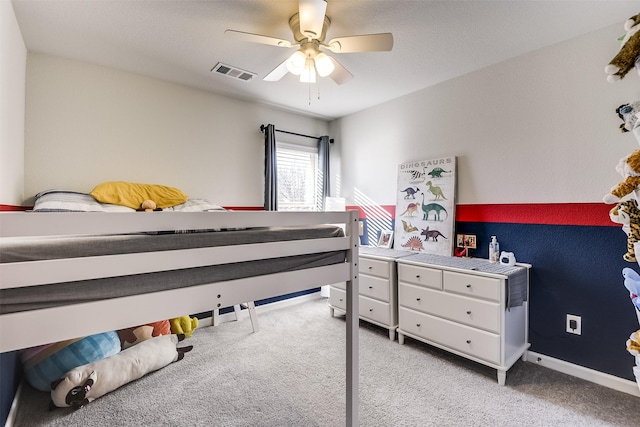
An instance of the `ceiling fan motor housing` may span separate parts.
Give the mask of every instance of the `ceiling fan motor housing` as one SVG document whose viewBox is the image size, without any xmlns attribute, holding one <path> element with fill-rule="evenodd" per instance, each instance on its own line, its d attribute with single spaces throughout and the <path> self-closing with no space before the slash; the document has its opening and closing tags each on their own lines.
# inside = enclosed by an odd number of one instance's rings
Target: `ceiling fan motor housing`
<svg viewBox="0 0 640 427">
<path fill-rule="evenodd" d="M 289 26 L 293 34 L 295 40 L 300 43 L 305 40 L 309 40 L 309 37 L 301 32 L 300 25 L 299 12 L 290 17 Z M 322 30 L 318 37 L 312 37 L 312 39 L 322 42 L 325 40 L 327 30 L 331 23 L 331 21 L 329 17 L 325 15 Z"/>
</svg>

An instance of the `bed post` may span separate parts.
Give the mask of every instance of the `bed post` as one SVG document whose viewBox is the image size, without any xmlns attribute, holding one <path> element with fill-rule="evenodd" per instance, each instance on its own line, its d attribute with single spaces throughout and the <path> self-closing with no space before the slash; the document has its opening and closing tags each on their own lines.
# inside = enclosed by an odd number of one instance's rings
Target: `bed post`
<svg viewBox="0 0 640 427">
<path fill-rule="evenodd" d="M 348 261 L 351 267 L 350 276 L 351 279 L 346 283 L 347 294 L 346 309 L 346 351 L 346 425 L 353 427 L 359 426 L 359 414 L 358 410 L 359 404 L 359 328 L 358 296 L 359 292 L 358 265 L 359 261 L 358 254 L 359 242 L 358 211 L 350 211 L 350 223 L 347 227 L 347 232 L 350 239 L 351 248 L 348 252 Z"/>
</svg>

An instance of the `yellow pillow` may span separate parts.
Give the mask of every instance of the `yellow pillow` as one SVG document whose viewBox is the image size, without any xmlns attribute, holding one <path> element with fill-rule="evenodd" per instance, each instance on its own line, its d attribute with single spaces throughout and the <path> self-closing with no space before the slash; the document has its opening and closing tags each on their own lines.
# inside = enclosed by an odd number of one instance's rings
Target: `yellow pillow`
<svg viewBox="0 0 640 427">
<path fill-rule="evenodd" d="M 160 185 L 132 183 L 119 181 L 102 183 L 96 186 L 90 194 L 99 202 L 127 206 L 134 209 L 138 209 L 144 200 L 153 200 L 159 208 L 165 208 L 184 203 L 188 200 L 188 196 L 176 188 Z"/>
</svg>

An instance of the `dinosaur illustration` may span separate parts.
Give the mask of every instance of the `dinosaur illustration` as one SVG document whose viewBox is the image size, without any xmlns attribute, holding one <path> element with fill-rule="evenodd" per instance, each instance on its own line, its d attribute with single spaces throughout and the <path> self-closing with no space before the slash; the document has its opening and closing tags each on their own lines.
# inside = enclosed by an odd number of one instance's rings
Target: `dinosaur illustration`
<svg viewBox="0 0 640 427">
<path fill-rule="evenodd" d="M 425 175 L 424 172 L 422 172 L 415 170 L 406 170 L 402 172 L 410 173 L 411 175 L 410 181 L 413 182 L 417 182 L 421 180 L 424 176 Z"/>
<path fill-rule="evenodd" d="M 438 241 L 438 237 L 443 237 L 444 239 L 448 239 L 438 230 L 429 230 L 429 226 L 427 228 L 422 230 L 421 235 L 425 236 L 424 240 L 425 242 L 429 240 L 429 238 L 436 242 Z"/>
<path fill-rule="evenodd" d="M 418 228 L 414 226 L 410 223 L 404 220 L 401 220 L 403 225 L 403 228 L 405 232 L 410 233 L 414 231 L 418 231 Z"/>
<path fill-rule="evenodd" d="M 414 187 L 409 187 L 401 191 L 406 193 L 404 199 L 409 199 L 410 197 L 413 199 L 415 199 L 415 194 L 419 192 L 421 190 L 417 187 L 413 188 Z"/>
<path fill-rule="evenodd" d="M 421 193 L 422 197 L 422 202 L 421 207 L 423 211 L 423 220 L 429 220 L 429 214 L 434 211 L 434 221 L 442 221 L 448 217 L 448 213 L 445 208 L 441 205 L 436 203 L 424 204 L 424 193 Z M 447 215 L 444 219 L 440 219 L 440 215 L 442 211 Z"/>
<path fill-rule="evenodd" d="M 431 181 L 427 181 L 425 184 L 428 188 L 429 191 L 435 196 L 434 200 L 438 200 L 440 198 L 447 200 L 447 199 L 444 195 L 442 190 L 441 187 L 437 186 L 433 186 Z"/>
<path fill-rule="evenodd" d="M 405 211 L 398 216 L 406 216 L 413 217 L 413 215 L 418 209 L 418 205 L 414 203 L 410 203 L 407 207 Z"/>
<path fill-rule="evenodd" d="M 451 171 L 446 171 L 443 169 L 439 167 L 437 167 L 428 172 L 427 174 L 433 178 L 438 178 L 442 177 L 442 173 L 451 173 Z"/>
<path fill-rule="evenodd" d="M 413 236 L 406 243 L 401 245 L 403 247 L 408 248 L 412 251 L 415 250 L 419 251 L 424 250 L 421 239 L 419 237 Z"/>
</svg>

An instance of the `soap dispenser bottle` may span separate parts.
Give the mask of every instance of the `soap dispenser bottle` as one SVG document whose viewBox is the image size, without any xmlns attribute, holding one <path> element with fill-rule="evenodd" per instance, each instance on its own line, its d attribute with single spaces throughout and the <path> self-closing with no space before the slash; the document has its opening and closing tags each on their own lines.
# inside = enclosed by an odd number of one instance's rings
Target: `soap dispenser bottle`
<svg viewBox="0 0 640 427">
<path fill-rule="evenodd" d="M 496 236 L 491 236 L 491 240 L 489 244 L 489 261 L 492 262 L 497 262 L 499 257 L 499 243 L 497 240 Z"/>
</svg>

